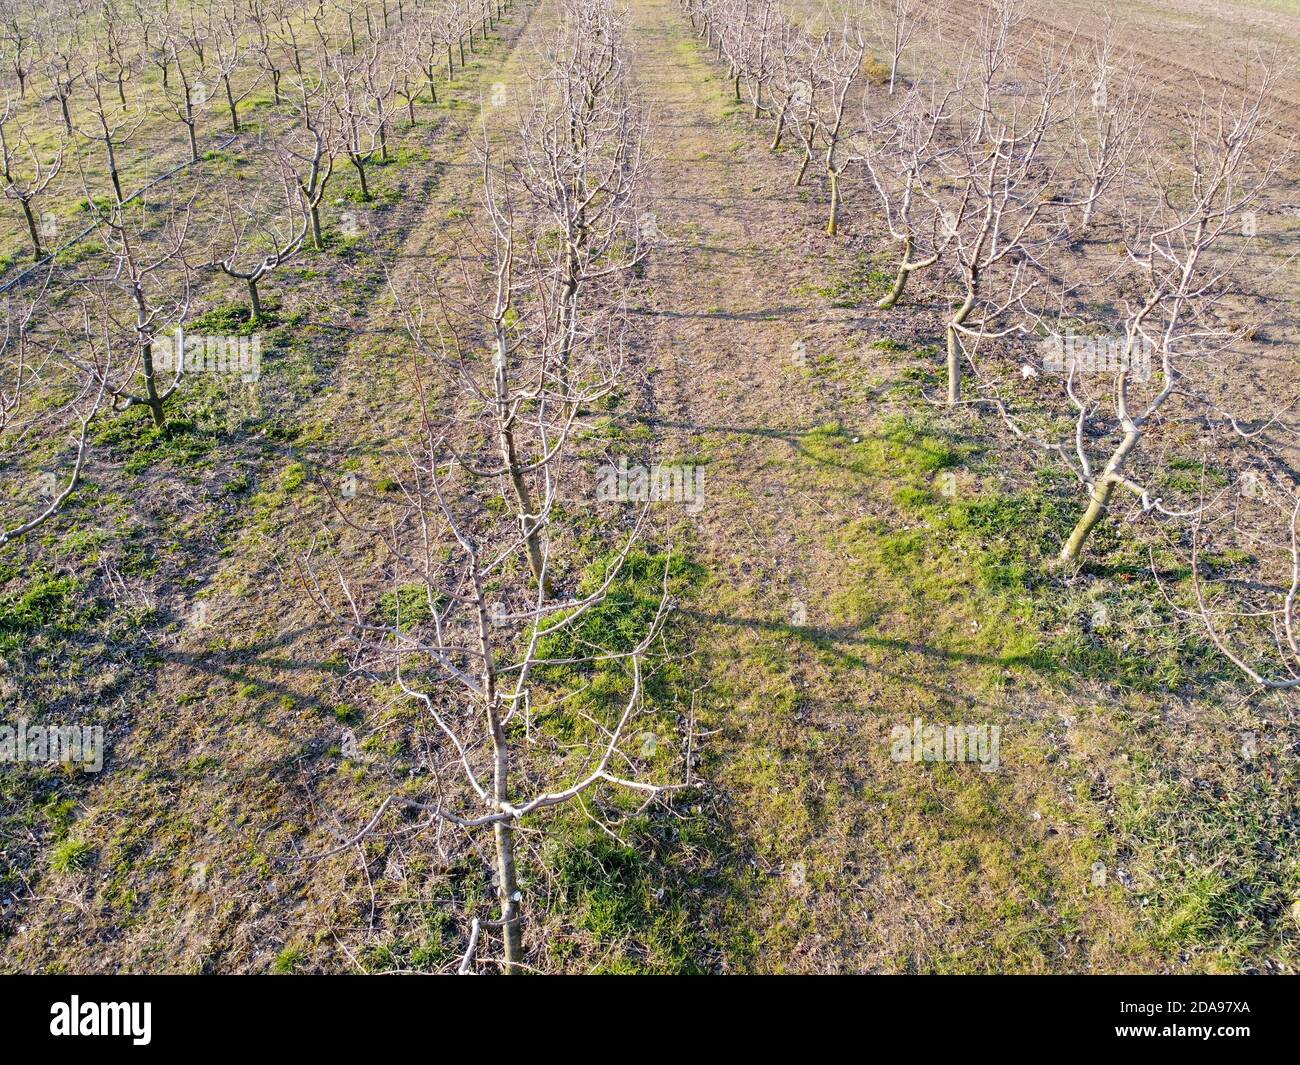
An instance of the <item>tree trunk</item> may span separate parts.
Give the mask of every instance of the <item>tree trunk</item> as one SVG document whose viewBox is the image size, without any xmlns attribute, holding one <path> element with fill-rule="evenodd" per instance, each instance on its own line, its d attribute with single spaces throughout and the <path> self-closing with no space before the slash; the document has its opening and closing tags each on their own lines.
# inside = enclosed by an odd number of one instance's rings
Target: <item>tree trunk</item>
<svg viewBox="0 0 1300 1065">
<path fill-rule="evenodd" d="M 142 370 L 144 377 L 146 396 L 146 404 L 149 408 L 155 426 L 160 429 L 165 428 L 165 420 L 162 401 L 157 390 L 152 354 L 152 340 L 145 342 L 142 351 Z"/>
<path fill-rule="evenodd" d="M 521 972 L 520 963 L 522 959 L 522 939 L 514 849 L 513 825 L 498 821 L 494 826 L 497 857 L 498 900 L 500 905 L 505 961 L 504 974 L 516 975 Z"/>
<path fill-rule="evenodd" d="M 776 128 L 774 138 L 770 146 L 770 151 L 777 151 L 781 147 L 785 116 L 788 105 L 788 101 L 781 104 L 776 120 Z"/>
<path fill-rule="evenodd" d="M 1120 474 L 1129 457 L 1141 438 L 1141 429 L 1131 424 L 1121 442 L 1094 485 L 1087 508 L 1062 549 L 1059 557 L 1066 562 L 1074 562 L 1078 560 L 1087 541 L 1093 531 L 1107 512 L 1110 499 L 1119 480 Z"/>
<path fill-rule="evenodd" d="M 499 444 L 519 510 L 519 520 L 533 577 L 540 582 L 543 596 L 548 599 L 552 597 L 553 591 L 549 575 L 544 576 L 544 564 L 537 532 L 536 517 L 530 491 L 519 466 L 512 429 L 507 424 L 499 432 Z"/>
<path fill-rule="evenodd" d="M 531 571 L 535 579 L 539 581 L 543 597 L 548 599 L 554 594 L 549 575 L 544 576 L 545 571 L 537 531 L 535 507 L 527 481 L 521 470 L 511 423 L 508 413 L 506 370 L 502 354 L 507 342 L 499 335 L 497 341 L 498 363 L 495 373 L 494 385 L 496 396 L 498 423 L 498 449 L 516 500 L 519 520 Z"/>
<path fill-rule="evenodd" d="M 830 209 L 827 230 L 828 236 L 836 236 L 838 232 L 838 221 L 840 205 L 839 173 L 831 169 L 829 173 L 830 185 Z"/>
<path fill-rule="evenodd" d="M 880 309 L 890 309 L 896 305 L 904 290 L 910 272 L 909 268 L 911 253 L 914 246 L 913 238 L 909 234 L 905 238 L 903 255 L 895 281 L 889 293 L 878 302 L 876 306 Z"/>
<path fill-rule="evenodd" d="M 1088 200 L 1085 207 L 1079 230 L 1080 235 L 1084 234 L 1090 228 L 1094 214 L 1098 193 L 1098 188 L 1101 182 L 1100 175 L 1093 179 Z"/>
<path fill-rule="evenodd" d="M 369 202 L 370 198 L 364 163 L 356 155 L 350 157 L 358 173 L 361 192 L 363 201 Z"/>
<path fill-rule="evenodd" d="M 806 150 L 794 184 L 796 188 L 802 186 L 807 170 L 812 158 L 811 152 Z"/>
<path fill-rule="evenodd" d="M 114 149 L 111 138 L 105 138 L 107 161 L 111 180 L 117 199 L 117 205 L 121 205 L 125 202 L 118 171 L 116 166 Z"/>
<path fill-rule="evenodd" d="M 240 130 L 236 104 L 234 99 L 229 77 L 225 76 L 223 80 L 228 102 L 232 125 L 232 132 L 238 134 Z"/>
<path fill-rule="evenodd" d="M 258 279 L 254 276 L 247 279 L 250 301 L 250 323 L 256 323 L 260 321 L 262 317 L 262 306 L 260 300 L 258 289 Z"/>
<path fill-rule="evenodd" d="M 39 230 L 28 199 L 22 199 L 20 202 L 28 225 L 33 247 L 33 260 L 39 262 L 45 255 L 41 244 Z"/>
<path fill-rule="evenodd" d="M 1084 545 L 1094 529 L 1107 512 L 1109 501 L 1114 489 L 1114 481 L 1103 480 L 1091 494 L 1089 504 L 1061 551 L 1060 558 L 1067 562 L 1077 561 Z"/>
<path fill-rule="evenodd" d="M 967 294 L 963 303 L 951 319 L 947 328 L 948 406 L 955 406 L 960 402 L 961 384 L 961 376 L 960 349 L 958 329 L 968 318 L 974 306 L 977 295 L 978 275 L 973 270 L 968 276 Z"/>
<path fill-rule="evenodd" d="M 948 385 L 947 402 L 949 406 L 956 406 L 960 400 L 961 380 L 960 349 L 957 330 L 954 325 L 949 324 L 946 331 L 947 347 L 947 363 Z"/>
</svg>

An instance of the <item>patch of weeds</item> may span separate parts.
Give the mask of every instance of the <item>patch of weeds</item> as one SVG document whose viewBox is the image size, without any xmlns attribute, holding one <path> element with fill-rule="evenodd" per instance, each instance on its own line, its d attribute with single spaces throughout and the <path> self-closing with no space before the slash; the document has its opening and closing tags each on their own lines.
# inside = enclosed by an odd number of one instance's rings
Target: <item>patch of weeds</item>
<svg viewBox="0 0 1300 1065">
<path fill-rule="evenodd" d="M 702 568 L 681 554 L 635 550 L 630 552 L 608 589 L 603 601 L 585 612 L 577 623 L 547 637 L 539 644 L 539 658 L 560 659 L 589 656 L 596 650 L 615 654 L 627 652 L 643 639 L 659 608 L 666 580 L 669 595 L 681 595 L 704 576 Z M 610 568 L 617 563 L 618 555 L 612 553 L 590 565 L 581 583 L 579 596 L 591 595 L 604 583 Z M 571 666 L 556 666 L 544 668 L 545 675 L 555 678 L 570 674 Z"/>
<path fill-rule="evenodd" d="M 75 209 L 78 213 L 90 215 L 97 217 L 108 214 L 114 201 L 108 196 L 103 197 L 83 198 L 77 202 Z"/>
<path fill-rule="evenodd" d="M 352 704 L 340 703 L 335 706 L 333 710 L 333 714 L 336 720 L 341 723 L 347 725 L 351 725 L 359 723 L 362 719 L 363 715 L 360 709 Z"/>
<path fill-rule="evenodd" d="M 851 437 L 840 422 L 827 423 L 808 432 L 799 439 L 799 449 L 803 455 L 823 467 L 838 489 L 852 492 L 854 485 L 843 480 L 842 470 L 873 480 L 905 481 L 922 479 L 939 471 L 959 466 L 976 454 L 973 445 L 955 443 L 933 431 L 923 419 L 891 415 L 879 427 L 860 437 Z"/>
<path fill-rule="evenodd" d="M 225 427 L 222 417 L 211 407 L 195 407 L 192 417 L 185 417 L 172 410 L 162 428 L 156 427 L 146 407 L 136 406 L 109 422 L 96 434 L 95 442 L 120 454 L 126 453 L 125 471 L 137 475 L 160 461 L 171 459 L 179 466 L 192 467 L 207 457 L 215 447 Z"/>
<path fill-rule="evenodd" d="M 262 299 L 263 313 L 257 321 L 252 320 L 250 306 L 241 302 L 233 302 L 220 305 L 195 318 L 186 328 L 186 333 L 190 335 L 247 336 L 277 323 L 278 304 L 273 298 Z"/>
<path fill-rule="evenodd" d="M 412 933 L 372 947 L 361 957 L 364 965 L 369 972 L 389 972 L 399 970 L 425 972 L 436 972 L 454 961 L 463 949 L 462 936 L 454 916 L 445 909 L 431 906 L 421 906 L 423 912 L 418 925 Z"/>
<path fill-rule="evenodd" d="M 377 607 L 379 616 L 385 623 L 406 631 L 431 619 L 433 615 L 433 605 L 430 601 L 429 590 L 424 584 L 411 584 L 386 592 L 380 599 Z"/>
<path fill-rule="evenodd" d="M 578 827 L 561 840 L 552 839 L 546 865 L 553 870 L 564 913 L 591 942 L 582 944 L 585 954 L 600 959 L 596 971 L 608 973 L 699 973 L 702 953 L 698 921 L 689 910 L 686 892 L 672 889 L 673 876 L 645 846 L 629 846 L 587 827 Z M 579 945 L 562 937 L 551 948 L 562 961 Z M 637 835 L 645 843 L 645 825 Z"/>
<path fill-rule="evenodd" d="M 1161 481 L 1163 487 L 1168 491 L 1173 491 L 1195 496 L 1204 491 L 1209 491 L 1227 486 L 1230 478 L 1221 470 L 1210 466 L 1198 460 L 1176 456 L 1167 461 Z"/>
<path fill-rule="evenodd" d="M 84 841 L 68 838 L 56 844 L 51 853 L 50 863 L 53 870 L 59 873 L 67 873 L 84 869 L 90 865 L 94 856 L 93 848 Z"/>
<path fill-rule="evenodd" d="M 55 256 L 55 261 L 62 266 L 73 266 L 101 255 L 106 250 L 101 242 L 90 240 L 80 240 L 58 251 Z"/>
<path fill-rule="evenodd" d="M 287 946 L 277 956 L 272 966 L 272 973 L 279 975 L 289 975 L 299 973 L 307 961 L 307 954 L 302 948 L 295 946 Z"/>
<path fill-rule="evenodd" d="M 888 272 L 877 268 L 866 254 L 858 254 L 847 273 L 823 286 L 815 286 L 805 289 L 830 301 L 834 308 L 856 309 L 866 303 L 878 300 L 888 293 L 894 282 L 893 276 Z"/>
<path fill-rule="evenodd" d="M 55 635 L 67 637 L 79 634 L 100 614 L 97 605 L 83 603 L 81 583 L 73 576 L 59 575 L 42 567 L 36 567 L 24 588 L 0 596 L 0 651 L 14 651 L 27 646 L 34 635 Z"/>
</svg>

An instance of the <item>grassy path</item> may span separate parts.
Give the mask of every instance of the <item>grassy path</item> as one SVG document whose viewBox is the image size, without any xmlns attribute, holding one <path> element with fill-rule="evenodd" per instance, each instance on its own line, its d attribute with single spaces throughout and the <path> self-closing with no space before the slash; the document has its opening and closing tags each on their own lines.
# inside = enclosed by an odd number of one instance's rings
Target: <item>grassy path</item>
<svg viewBox="0 0 1300 1065">
<path fill-rule="evenodd" d="M 1035 652 L 1033 622 L 1023 607 L 982 589 L 963 544 L 947 545 L 931 507 L 947 513 L 946 484 L 957 497 L 980 491 L 964 424 L 930 425 L 908 384 L 934 364 L 896 324 L 864 309 L 881 278 L 872 270 L 870 233 L 836 245 L 821 236 L 822 193 L 790 188 L 795 160 L 765 151 L 766 132 L 753 124 L 669 0 L 646 0 L 630 10 L 638 77 L 653 106 L 657 224 L 667 237 L 650 270 L 647 358 L 654 366 L 656 459 L 706 462 L 706 504 L 698 517 L 682 520 L 713 578 L 696 623 L 710 677 L 719 811 L 736 850 L 732 897 L 719 907 L 727 967 L 787 970 L 1048 969 L 1081 965 L 1078 925 L 1110 920 L 1106 907 L 1085 907 L 1092 848 L 1082 829 L 1094 811 L 1073 797 L 1080 771 L 1057 757 L 1064 709 L 1040 702 L 1027 662 Z M 981 723 L 1001 727 L 1001 769 L 890 761 L 890 731 L 919 717 L 927 724 Z"/>
</svg>

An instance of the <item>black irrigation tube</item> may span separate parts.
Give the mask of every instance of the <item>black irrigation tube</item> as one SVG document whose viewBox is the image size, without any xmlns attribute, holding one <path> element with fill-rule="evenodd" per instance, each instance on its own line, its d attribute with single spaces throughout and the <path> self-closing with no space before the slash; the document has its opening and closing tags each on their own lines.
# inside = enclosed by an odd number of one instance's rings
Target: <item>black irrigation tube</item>
<svg viewBox="0 0 1300 1065">
<path fill-rule="evenodd" d="M 24 281 L 32 274 L 53 260 L 61 252 L 77 244 L 97 228 L 97 224 L 91 224 L 16 276 L 0 286 L 0 295 L 7 292 Z M 123 202 L 123 206 L 130 204 L 160 183 L 169 179 L 178 173 L 206 160 L 201 158 L 197 160 L 188 160 L 157 176 L 131 194 Z M 240 134 L 233 134 L 210 151 L 222 151 L 239 139 Z"/>
</svg>

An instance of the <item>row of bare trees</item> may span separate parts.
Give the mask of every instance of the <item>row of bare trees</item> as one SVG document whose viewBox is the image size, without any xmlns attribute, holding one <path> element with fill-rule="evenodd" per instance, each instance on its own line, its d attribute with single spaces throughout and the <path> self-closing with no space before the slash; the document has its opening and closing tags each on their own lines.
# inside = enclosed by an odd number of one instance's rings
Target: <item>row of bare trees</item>
<svg viewBox="0 0 1300 1065">
<path fill-rule="evenodd" d="M 1264 293 L 1253 287 L 1256 216 L 1294 156 L 1271 102 L 1277 61 L 1261 60 L 1242 89 L 1193 84 L 1171 119 L 1157 115 L 1141 66 L 1120 44 L 1126 27 L 1110 12 L 1098 33 L 1064 40 L 1038 33 L 1023 0 L 987 0 L 972 11 L 952 45 L 910 0 L 874 0 L 795 12 L 780 0 L 682 0 L 681 6 L 702 41 L 726 66 L 737 101 L 747 92 L 755 117 L 773 123 L 773 151 L 791 137 L 799 147 L 796 185 L 819 160 L 829 201 L 828 234 L 840 232 L 846 181 L 856 179 L 897 251 L 893 283 L 877 307 L 893 309 L 915 283 L 941 308 L 949 406 L 972 403 L 991 409 L 1014 442 L 1057 459 L 1076 476 L 1082 510 L 1059 555 L 1067 564 L 1081 561 L 1094 532 L 1124 493 L 1139 514 L 1158 515 L 1204 535 L 1213 512 L 1223 518 L 1224 492 L 1171 500 L 1161 489 L 1172 441 L 1194 426 L 1202 443 L 1233 455 L 1238 468 L 1252 469 L 1255 454 L 1234 444 L 1262 444 L 1294 397 L 1246 417 L 1228 413 L 1226 370 L 1259 326 L 1249 315 Z M 1257 683 L 1296 685 L 1296 582 L 1288 579 L 1279 608 L 1265 612 L 1289 677 L 1279 681 L 1247 668 Z M 1226 652 L 1228 647 L 1209 595 L 1193 609 Z M 1295 477 L 1277 508 L 1294 530 Z M 1066 357 L 1049 368 L 1041 352 L 1052 345 Z M 1203 551 L 1190 552 L 1201 588 Z M 977 392 L 968 397 L 962 384 L 972 372 Z M 1240 618 L 1261 618 L 1257 603 Z M 1300 552 L 1287 562 L 1300 575 Z"/>
<path fill-rule="evenodd" d="M 0 543 L 30 531 L 57 511 L 80 481 L 85 465 L 90 424 L 101 415 L 145 406 L 153 425 L 161 429 L 186 377 L 182 332 L 207 278 L 222 274 L 247 290 L 249 324 L 258 325 L 266 316 L 262 288 L 310 244 L 320 252 L 328 247 L 320 210 L 337 165 L 353 164 L 363 202 L 372 198 L 366 168 L 388 157 L 403 85 L 408 119 L 414 120 L 413 100 L 423 92 L 436 99 L 429 51 L 415 51 L 411 42 L 433 33 L 437 41 L 437 78 L 454 77 L 461 60 L 456 44 L 479 47 L 509 3 L 438 0 L 376 11 L 283 6 L 270 15 L 256 7 L 248 17 L 270 19 L 265 36 L 275 42 L 275 103 L 240 143 L 250 162 L 242 175 L 194 167 L 145 196 L 132 195 L 123 185 L 117 161 L 135 129 L 149 117 L 120 103 L 130 77 L 89 79 L 91 102 L 77 111 L 92 116 L 103 153 L 104 178 L 79 159 L 73 168 L 88 225 L 83 237 L 99 250 L 68 268 L 52 260 L 8 284 L 3 358 L 4 410 L 0 442 L 8 462 L 73 425 L 75 453 L 52 487 L 45 483 L 0 524 Z M 243 22 L 238 50 L 202 35 L 179 47 L 181 29 L 193 35 L 200 8 L 168 13 L 169 25 L 134 25 L 148 47 L 109 11 L 114 56 L 143 53 L 162 61 L 164 92 L 186 124 L 191 152 L 197 152 L 190 62 L 222 62 L 259 39 Z M 13 97 L 0 115 L 0 175 L 31 236 L 35 257 L 46 257 L 39 202 L 56 194 L 52 182 L 70 167 L 62 148 L 43 155 L 41 137 L 23 122 Z M 229 89 L 232 107 L 248 94 Z M 41 85 L 23 76 L 30 93 Z M 420 93 L 408 78 L 418 72 Z"/>
<path fill-rule="evenodd" d="M 630 80 L 622 17 L 608 0 L 561 0 L 557 25 L 528 74 L 516 120 L 483 135 L 479 217 L 454 238 L 458 252 L 450 267 L 429 275 L 397 271 L 390 282 L 413 344 L 412 377 L 421 412 L 400 503 L 381 505 L 366 520 L 340 509 L 349 525 L 386 543 L 388 562 L 384 585 L 366 584 L 309 557 L 303 575 L 316 601 L 355 636 L 357 671 L 392 677 L 402 692 L 427 711 L 438 736 L 426 755 L 429 783 L 395 791 L 360 832 L 324 853 L 340 853 L 369 835 L 393 829 L 384 820 L 387 809 L 404 805 L 436 824 L 492 829 L 497 915 L 475 915 L 462 972 L 472 971 L 489 929 L 499 933 L 504 972 L 520 972 L 525 958 L 521 912 L 528 887 L 519 876 L 522 819 L 576 800 L 590 813 L 617 808 L 617 791 L 651 800 L 664 789 L 632 741 L 646 712 L 645 689 L 670 608 L 667 567 L 649 580 L 662 587 L 657 606 L 635 633 L 591 627 L 591 616 L 648 556 L 635 552 L 645 511 L 621 533 L 595 578 L 582 583 L 565 560 L 565 537 L 552 524 L 561 486 L 576 480 L 573 446 L 579 415 L 627 380 L 630 285 L 647 249 L 641 237 L 645 172 L 644 115 Z M 594 698 L 555 678 L 556 670 L 578 675 L 596 668 L 618 679 Z M 419 601 L 408 617 L 375 618 L 384 587 Z M 574 739 L 560 748 L 539 728 L 546 718 L 575 713 Z M 587 701 L 583 712 L 565 710 L 573 700 Z"/>
<path fill-rule="evenodd" d="M 5 196 L 22 210 L 36 262 L 48 253 L 46 234 L 58 220 L 50 209 L 68 199 L 60 175 L 73 179 L 86 167 L 103 167 L 115 196 L 123 198 L 123 158 L 141 156 L 145 171 L 169 157 L 176 135 L 183 139 L 185 157 L 195 164 L 202 158 L 203 131 L 222 112 L 228 137 L 252 128 L 264 135 L 299 123 L 326 126 L 365 184 L 367 163 L 387 156 L 387 133 L 400 107 L 414 126 L 420 102 L 438 103 L 438 82 L 452 79 L 508 7 L 500 0 L 429 0 L 376 5 L 367 0 L 326 5 L 318 0 L 207 0 L 178 9 L 168 3 L 29 5 L 7 0 L 1 5 L 0 70 L 11 72 L 0 122 L 0 178 Z"/>
</svg>

